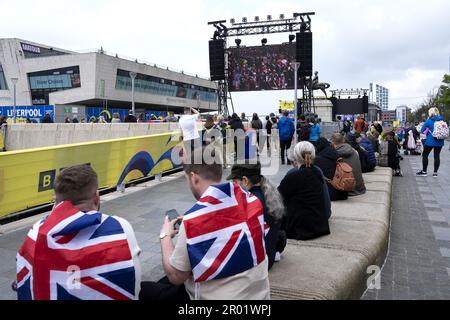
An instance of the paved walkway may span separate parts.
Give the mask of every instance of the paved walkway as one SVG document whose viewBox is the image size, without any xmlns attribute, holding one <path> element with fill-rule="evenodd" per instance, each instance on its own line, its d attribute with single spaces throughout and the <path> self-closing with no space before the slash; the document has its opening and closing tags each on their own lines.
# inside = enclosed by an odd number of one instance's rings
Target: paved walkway
<svg viewBox="0 0 450 320">
<path fill-rule="evenodd" d="M 415 173 L 422 169 L 422 158 L 418 156 L 404 156 L 404 161 L 401 162 L 404 178 L 394 178 L 392 206 L 392 217 L 390 251 L 388 258 L 381 275 L 381 290 L 372 290 L 367 292 L 363 299 L 389 300 L 394 299 L 450 299 L 450 157 L 449 144 L 448 141 L 441 154 L 441 166 L 438 178 L 429 177 L 416 177 Z M 433 155 L 430 155 L 429 172 L 433 173 Z"/>
</svg>

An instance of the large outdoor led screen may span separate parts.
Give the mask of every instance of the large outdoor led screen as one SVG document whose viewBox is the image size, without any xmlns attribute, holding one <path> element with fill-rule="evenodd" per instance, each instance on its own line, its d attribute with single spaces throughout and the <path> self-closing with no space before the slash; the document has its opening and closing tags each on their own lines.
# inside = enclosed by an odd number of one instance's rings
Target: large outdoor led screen
<svg viewBox="0 0 450 320">
<path fill-rule="evenodd" d="M 290 44 L 272 45 L 249 47 L 230 48 L 227 50 L 228 56 L 228 77 L 229 91 L 246 91 L 294 89 L 294 69 L 291 63 L 295 61 L 295 43 Z"/>
</svg>

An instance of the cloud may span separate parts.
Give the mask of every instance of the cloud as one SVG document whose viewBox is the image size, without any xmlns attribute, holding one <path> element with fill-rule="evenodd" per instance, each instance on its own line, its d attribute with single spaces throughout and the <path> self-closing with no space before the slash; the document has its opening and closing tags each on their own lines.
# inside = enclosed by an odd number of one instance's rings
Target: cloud
<svg viewBox="0 0 450 320">
<path fill-rule="evenodd" d="M 314 35 L 314 69 L 319 71 L 321 81 L 329 82 L 334 89 L 357 87 L 368 87 L 370 82 L 378 82 L 391 88 L 391 106 L 401 103 L 414 104 L 422 100 L 409 97 L 425 96 L 433 86 L 439 86 L 443 74 L 448 72 L 450 31 L 448 17 L 450 10 L 450 0 L 419 1 L 392 0 L 340 0 L 284 0 L 280 1 L 258 0 L 234 0 L 218 2 L 203 0 L 170 0 L 160 1 L 130 0 L 126 2 L 115 0 L 84 0 L 74 1 L 40 0 L 14 1 L 0 0 L 2 10 L 1 37 L 18 37 L 71 50 L 100 48 L 144 61 L 203 76 L 209 77 L 208 42 L 215 28 L 207 25 L 207 21 L 235 18 L 239 21 L 244 16 L 251 20 L 257 15 L 263 19 L 269 14 L 277 18 L 282 12 L 287 18 L 294 12 L 317 12 L 312 18 L 312 27 Z M 292 100 L 292 91 L 233 94 L 236 110 L 252 113 L 255 105 L 266 113 L 278 110 L 278 100 Z M 267 35 L 269 44 L 287 42 L 287 34 Z M 258 45 L 262 36 L 242 38 L 244 45 Z"/>
</svg>

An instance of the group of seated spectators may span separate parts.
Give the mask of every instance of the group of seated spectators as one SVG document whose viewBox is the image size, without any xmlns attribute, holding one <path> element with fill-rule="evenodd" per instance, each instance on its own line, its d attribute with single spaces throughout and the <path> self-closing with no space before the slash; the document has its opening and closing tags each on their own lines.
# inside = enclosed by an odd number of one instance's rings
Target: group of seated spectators
<svg viewBox="0 0 450 320">
<path fill-rule="evenodd" d="M 303 140 L 288 150 L 288 158 L 292 166 L 277 188 L 261 173 L 261 163 L 234 164 L 227 179 L 223 182 L 223 165 L 219 163 L 208 163 L 203 156 L 200 163 L 195 162 L 197 149 L 183 151 L 183 166 L 187 186 L 197 201 L 184 215 L 173 218 L 166 215 L 160 234 L 162 265 L 166 276 L 157 282 L 142 281 L 139 261 L 140 251 L 132 227 L 125 219 L 101 214 L 97 175 L 89 165 L 74 166 L 61 171 L 55 182 L 56 203 L 50 215 L 35 224 L 27 236 L 17 256 L 17 278 L 14 287 L 20 299 L 91 299 L 191 300 L 204 299 L 270 299 L 270 289 L 268 272 L 281 257 L 288 239 L 308 241 L 330 234 L 331 201 L 344 200 L 351 196 L 363 195 L 366 191 L 362 173 L 374 170 L 377 157 L 376 134 L 365 137 L 357 133 L 344 136 L 340 133 L 334 133 L 330 140 L 320 137 L 315 145 Z M 352 189 L 343 189 L 336 181 L 336 174 L 342 162 L 351 169 Z M 214 144 L 200 145 L 202 154 L 217 152 Z M 184 133 L 184 149 L 187 136 L 189 140 L 200 138 Z M 192 125 L 185 118 L 182 122 L 184 129 Z M 78 269 L 78 279 L 74 274 L 73 266 Z M 211 128 L 215 124 L 210 120 L 206 127 Z M 172 240 L 177 234 L 176 244 Z"/>
</svg>

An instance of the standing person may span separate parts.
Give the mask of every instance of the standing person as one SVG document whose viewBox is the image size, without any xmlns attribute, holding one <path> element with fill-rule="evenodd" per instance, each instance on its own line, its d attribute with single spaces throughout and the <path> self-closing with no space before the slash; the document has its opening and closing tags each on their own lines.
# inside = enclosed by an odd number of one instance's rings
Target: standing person
<svg viewBox="0 0 450 320">
<path fill-rule="evenodd" d="M 139 116 L 139 118 L 137 120 L 138 123 L 143 123 L 147 122 L 145 120 L 145 114 L 143 113 L 142 112 Z"/>
<path fill-rule="evenodd" d="M 310 142 L 302 141 L 297 144 L 293 151 L 293 155 L 299 166 L 298 170 L 291 170 L 282 181 L 278 189 L 283 198 L 287 210 L 287 214 L 284 222 L 282 228 L 286 233 L 288 239 L 303 240 L 309 240 L 330 234 L 328 219 L 324 199 L 324 184 L 322 174 L 318 168 L 314 166 L 315 152 L 314 146 Z"/>
<path fill-rule="evenodd" d="M 181 117 L 179 121 L 179 125 L 182 132 L 183 141 L 184 147 L 184 152 L 186 152 L 188 159 L 192 159 L 192 153 L 195 148 L 201 146 L 202 144 L 201 138 L 197 126 L 197 122 L 200 116 L 198 111 L 191 107 L 185 112 L 186 114 Z"/>
<path fill-rule="evenodd" d="M 49 112 L 47 112 L 44 117 L 42 121 L 42 123 L 53 123 L 53 121 L 51 117 Z"/>
<path fill-rule="evenodd" d="M 245 142 L 245 137 L 244 126 L 241 120 L 237 114 L 233 112 L 231 119 L 229 123 L 230 129 L 233 130 L 234 136 L 234 159 L 237 160 L 238 158 L 238 145 L 243 145 Z M 243 152 L 244 154 L 244 150 L 240 150 Z M 239 137 L 240 139 L 237 138 Z"/>
<path fill-rule="evenodd" d="M 196 300 L 266 300 L 270 298 L 268 271 L 268 262 L 264 245 L 264 229 L 263 206 L 257 197 L 245 191 L 239 185 L 229 182 L 221 185 L 222 169 L 221 164 L 208 164 L 204 161 L 200 164 L 184 164 L 183 167 L 188 187 L 198 202 L 180 218 L 170 221 L 166 218 L 162 227 L 160 237 L 163 270 L 167 276 L 158 283 L 142 282 L 140 299 L 184 299 L 187 292 L 187 299 Z M 174 224 L 182 219 L 178 232 L 174 230 Z M 178 239 L 174 246 L 172 238 L 178 233 Z M 176 294 L 172 297 L 168 294 L 171 290 Z M 209 250 L 204 250 L 209 242 Z M 203 210 L 207 205 L 209 210 Z"/>
<path fill-rule="evenodd" d="M 284 166 L 285 163 L 286 152 L 291 146 L 292 140 L 295 130 L 293 121 L 288 116 L 288 112 L 284 112 L 283 117 L 279 120 L 278 125 L 279 134 L 280 142 L 280 151 L 281 161 Z M 290 164 L 289 158 L 288 160 L 288 164 Z"/>
<path fill-rule="evenodd" d="M 73 123 L 79 123 L 79 121 L 77 115 L 73 115 L 72 122 Z"/>
<path fill-rule="evenodd" d="M 118 112 L 114 112 L 113 115 L 113 119 L 112 117 L 111 123 L 121 123 L 120 116 L 119 118 L 119 114 Z"/>
<path fill-rule="evenodd" d="M 280 230 L 281 222 L 285 214 L 285 209 L 282 198 L 275 186 L 265 177 L 261 175 L 261 165 L 259 162 L 256 164 L 242 165 L 234 165 L 230 174 L 227 178 L 253 194 L 260 200 L 263 206 L 265 222 L 269 225 L 269 231 L 265 237 L 265 244 L 268 261 L 268 268 L 270 270 L 274 262 L 278 260 L 278 256 L 282 253 L 286 244 L 286 236 L 285 232 Z"/>
<path fill-rule="evenodd" d="M 16 258 L 18 300 L 133 300 L 139 297 L 141 273 L 139 257 L 140 251 L 132 226 L 126 220 L 119 217 L 106 215 L 100 212 L 100 200 L 97 173 L 88 165 L 77 165 L 63 170 L 57 177 L 55 183 L 56 202 L 51 213 L 32 226 Z M 73 277 L 74 267 L 78 269 L 79 278 L 78 286 Z"/>
<path fill-rule="evenodd" d="M 309 141 L 315 146 L 317 145 L 317 141 L 318 141 L 322 133 L 322 129 L 318 120 L 314 119 L 313 118 L 312 123 L 313 124 L 310 130 L 310 134 Z"/>
<path fill-rule="evenodd" d="M 433 107 L 429 109 L 429 118 L 424 124 L 421 129 L 421 133 L 426 134 L 426 139 L 424 147 L 423 155 L 423 169 L 416 174 L 418 176 L 427 176 L 428 158 L 432 150 L 434 149 L 434 170 L 433 177 L 438 177 L 438 172 L 440 165 L 440 154 L 445 142 L 445 139 L 439 139 L 434 136 L 438 133 L 434 131 L 440 130 L 440 126 L 445 125 L 447 129 L 447 138 L 448 136 L 448 127 L 444 121 L 442 116 L 440 116 L 438 108 Z"/>
<path fill-rule="evenodd" d="M 7 119 L 5 116 L 1 116 L 3 117 L 0 117 L 0 152 L 7 152 L 5 144 L 7 131 Z"/>
<path fill-rule="evenodd" d="M 357 119 L 354 124 L 354 127 L 355 133 L 361 133 L 363 131 L 364 127 L 364 121 L 360 115 L 359 116 L 358 114 Z"/>
<path fill-rule="evenodd" d="M 273 125 L 272 121 L 269 116 L 266 116 L 266 122 L 265 127 L 267 135 L 267 140 L 266 138 L 267 144 L 267 146 L 268 156 L 271 157 L 271 145 L 272 131 Z"/>
<path fill-rule="evenodd" d="M 136 123 L 137 121 L 136 117 L 134 115 L 132 110 L 130 110 L 129 113 L 125 119 L 124 123 Z"/>
<path fill-rule="evenodd" d="M 261 146 L 260 145 L 260 138 L 261 130 L 263 129 L 263 125 L 260 119 L 259 118 L 257 113 L 254 113 L 252 119 L 252 120 L 250 123 L 250 128 L 256 130 L 257 140 L 257 147 L 258 153 L 263 150 L 264 144 Z"/>
<path fill-rule="evenodd" d="M 359 157 L 358 152 L 345 142 L 345 138 L 340 134 L 336 133 L 332 135 L 331 140 L 332 145 L 336 150 L 340 158 L 343 158 L 343 161 L 352 167 L 354 177 L 356 181 L 355 189 L 349 193 L 349 196 L 354 196 L 361 195 L 366 193 L 366 189 L 362 173 L 361 163 Z"/>
<path fill-rule="evenodd" d="M 271 145 L 273 145 L 275 151 L 276 149 L 277 151 L 277 142 L 279 141 L 277 138 L 276 134 L 274 134 L 278 131 L 272 131 L 278 129 L 278 119 L 273 112 L 270 114 L 270 118 L 272 125 L 271 136 L 272 142 L 271 140 Z"/>
<path fill-rule="evenodd" d="M 71 121 L 69 117 L 66 117 L 65 119 L 65 123 L 71 123 Z"/>
<path fill-rule="evenodd" d="M 246 115 L 243 111 L 241 114 L 241 121 L 244 122 L 248 122 L 248 118 L 247 120 Z"/>
<path fill-rule="evenodd" d="M 311 134 L 311 127 L 309 123 L 307 123 L 305 115 L 301 115 L 299 119 L 299 121 L 297 125 L 297 129 L 298 141 L 309 141 Z"/>
</svg>

